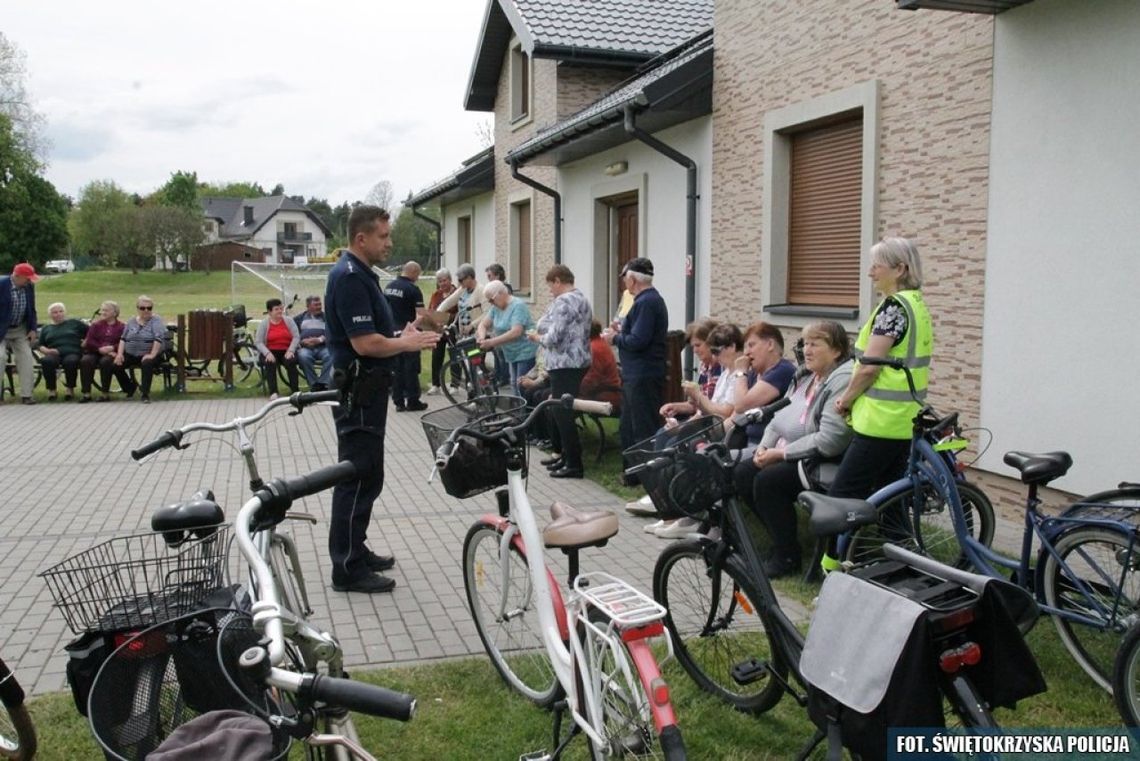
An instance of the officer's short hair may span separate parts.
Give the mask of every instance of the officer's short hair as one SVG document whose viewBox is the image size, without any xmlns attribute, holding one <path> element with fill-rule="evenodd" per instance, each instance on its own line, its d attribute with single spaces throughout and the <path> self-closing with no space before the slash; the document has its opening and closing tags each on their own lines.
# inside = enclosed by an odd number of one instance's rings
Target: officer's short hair
<svg viewBox="0 0 1140 761">
<path fill-rule="evenodd" d="M 357 234 L 371 232 L 379 222 L 386 222 L 390 220 L 390 213 L 381 207 L 371 205 L 362 205 L 356 207 L 351 211 L 348 222 L 348 231 L 350 244 L 354 240 Z"/>
</svg>

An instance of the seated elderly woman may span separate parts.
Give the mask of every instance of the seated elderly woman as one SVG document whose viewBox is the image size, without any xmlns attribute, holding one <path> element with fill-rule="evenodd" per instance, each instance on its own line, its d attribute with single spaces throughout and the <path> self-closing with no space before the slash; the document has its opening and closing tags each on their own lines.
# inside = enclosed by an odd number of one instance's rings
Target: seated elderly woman
<svg viewBox="0 0 1140 761">
<path fill-rule="evenodd" d="M 278 392 L 277 368 L 279 364 L 285 368 L 290 392 L 298 391 L 298 367 L 296 353 L 300 343 L 300 334 L 294 319 L 285 319 L 283 303 L 280 299 L 273 298 L 266 301 L 267 318 L 259 325 L 255 335 L 254 344 L 260 355 L 271 400 L 277 398 Z"/>
<path fill-rule="evenodd" d="M 154 301 L 149 297 L 141 294 L 136 301 L 137 314 L 128 320 L 118 344 L 114 359 L 115 375 L 129 399 L 141 388 L 141 402 L 149 404 L 154 369 L 165 348 L 166 327 L 163 319 L 154 313 Z M 135 366 L 141 367 L 141 379 L 137 384 L 128 370 Z"/>
<path fill-rule="evenodd" d="M 83 354 L 80 361 L 80 379 L 82 394 L 79 403 L 91 402 L 91 394 L 96 368 L 100 373 L 100 389 L 102 393 L 98 401 L 109 401 L 109 387 L 117 349 L 125 327 L 119 319 L 120 311 L 119 305 L 113 301 L 104 301 L 101 305 L 98 319 L 92 321 L 82 344 Z"/>
<path fill-rule="evenodd" d="M 707 341 L 710 332 L 720 323 L 710 317 L 692 322 L 686 329 L 685 338 L 698 362 L 696 386 L 708 397 L 712 398 L 723 369 L 710 352 Z M 674 418 L 682 421 L 693 415 L 697 410 L 690 401 L 664 403 L 659 412 L 663 419 Z"/>
<path fill-rule="evenodd" d="M 88 328 L 81 320 L 67 317 L 65 305 L 57 301 L 49 306 L 50 324 L 41 326 L 38 337 L 37 350 L 41 356 L 40 362 L 49 400 L 57 400 L 57 372 L 62 366 L 65 378 L 65 392 L 64 399 L 70 401 L 74 396 L 78 370 L 83 351 L 82 344 L 86 336 Z"/>
<path fill-rule="evenodd" d="M 764 564 L 765 572 L 773 579 L 798 571 L 801 563 L 800 549 L 796 534 L 797 520 L 794 501 L 803 490 L 826 490 L 853 435 L 845 417 L 837 411 L 834 403 L 847 387 L 853 368 L 848 337 L 843 327 L 832 321 L 817 321 L 803 328 L 805 366 L 807 371 L 785 395 L 792 402 L 772 419 L 752 457 L 737 466 L 734 475 L 738 492 L 756 513 L 770 534 L 774 548 Z"/>
<path fill-rule="evenodd" d="M 505 283 L 501 281 L 492 281 L 483 288 L 483 296 L 492 306 L 488 313 L 479 321 L 476 330 L 479 346 L 482 350 L 500 349 L 509 367 L 512 394 L 519 396 L 518 379 L 534 368 L 538 347 L 527 337 L 526 332 L 533 330 L 535 323 L 525 303 L 511 295 Z"/>
</svg>

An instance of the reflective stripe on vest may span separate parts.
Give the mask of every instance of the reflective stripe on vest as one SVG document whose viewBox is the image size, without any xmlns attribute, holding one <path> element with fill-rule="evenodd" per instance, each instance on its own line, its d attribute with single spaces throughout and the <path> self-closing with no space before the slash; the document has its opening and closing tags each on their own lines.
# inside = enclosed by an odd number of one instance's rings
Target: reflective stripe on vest
<svg viewBox="0 0 1140 761">
<path fill-rule="evenodd" d="M 912 420 L 921 407 L 912 396 L 903 371 L 882 366 L 874 384 L 855 401 L 852 410 L 852 427 L 856 432 L 869 436 L 892 439 L 907 439 L 911 438 Z M 904 340 L 889 350 L 887 357 L 900 361 L 911 370 L 918 400 L 925 400 L 933 341 L 932 323 L 920 292 L 915 290 L 903 290 L 893 296 L 906 312 L 908 325 Z M 875 315 L 881 307 L 881 302 L 860 332 L 855 347 L 855 357 L 861 357 L 868 344 Z"/>
</svg>

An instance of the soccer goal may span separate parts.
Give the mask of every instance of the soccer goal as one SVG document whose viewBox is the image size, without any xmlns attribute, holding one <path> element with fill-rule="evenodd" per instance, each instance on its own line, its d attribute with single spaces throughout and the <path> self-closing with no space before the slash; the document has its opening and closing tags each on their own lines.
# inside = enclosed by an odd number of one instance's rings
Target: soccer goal
<svg viewBox="0 0 1140 761">
<path fill-rule="evenodd" d="M 247 314 L 252 316 L 264 311 L 264 301 L 275 297 L 280 299 L 286 307 L 286 311 L 295 313 L 304 309 L 305 298 L 310 295 L 323 296 L 327 279 L 333 263 L 309 264 L 281 264 L 238 262 L 231 263 L 231 304 L 246 304 Z"/>
</svg>

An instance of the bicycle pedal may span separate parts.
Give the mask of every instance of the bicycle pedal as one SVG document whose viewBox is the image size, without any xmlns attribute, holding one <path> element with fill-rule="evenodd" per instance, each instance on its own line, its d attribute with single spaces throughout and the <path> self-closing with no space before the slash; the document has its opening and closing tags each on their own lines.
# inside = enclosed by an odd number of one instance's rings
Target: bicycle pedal
<svg viewBox="0 0 1140 761">
<path fill-rule="evenodd" d="M 734 665 L 731 670 L 731 674 L 734 681 L 739 685 L 744 686 L 755 682 L 768 676 L 770 669 L 768 662 L 753 658 Z"/>
<path fill-rule="evenodd" d="M 519 756 L 519 761 L 550 761 L 551 755 L 545 749 L 523 754 Z"/>
</svg>

